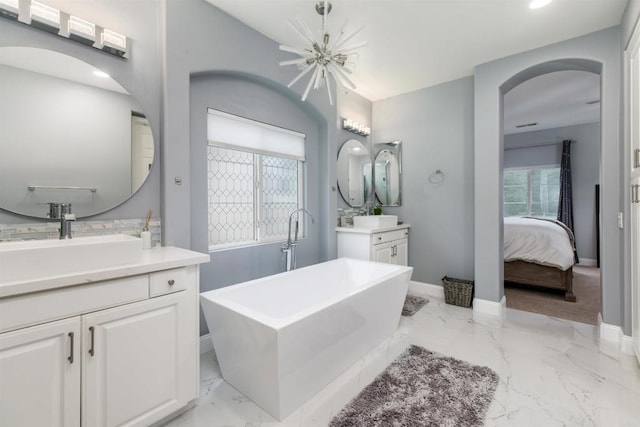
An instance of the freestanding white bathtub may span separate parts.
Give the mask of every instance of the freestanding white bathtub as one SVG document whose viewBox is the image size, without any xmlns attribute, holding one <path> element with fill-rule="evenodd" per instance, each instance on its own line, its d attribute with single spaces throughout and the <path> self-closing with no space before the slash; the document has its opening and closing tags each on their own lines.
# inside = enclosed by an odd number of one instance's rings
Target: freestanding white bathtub
<svg viewBox="0 0 640 427">
<path fill-rule="evenodd" d="M 224 379 L 277 419 L 282 420 L 394 332 L 397 328 L 413 268 L 342 258 L 331 261 L 207 292 L 201 293 L 201 303 Z"/>
</svg>

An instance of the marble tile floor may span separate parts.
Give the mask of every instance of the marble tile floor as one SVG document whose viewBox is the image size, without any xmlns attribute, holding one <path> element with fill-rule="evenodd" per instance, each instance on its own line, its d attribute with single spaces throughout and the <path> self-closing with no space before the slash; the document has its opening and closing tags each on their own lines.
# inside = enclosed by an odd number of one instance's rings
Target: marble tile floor
<svg viewBox="0 0 640 427">
<path fill-rule="evenodd" d="M 166 424 L 171 427 L 220 426 L 246 427 L 287 426 L 326 426 L 330 419 L 409 345 L 413 344 L 476 364 L 490 367 L 500 375 L 500 382 L 493 402 L 487 414 L 486 426 L 640 426 L 640 367 L 634 357 L 622 354 L 616 349 L 600 343 L 597 328 L 593 326 L 510 309 L 502 321 L 492 318 L 474 318 L 471 310 L 449 305 L 431 296 L 428 304 L 412 317 L 403 317 L 395 335 L 377 347 L 292 414 L 280 423 L 241 394 L 223 380 L 212 352 L 203 354 L 201 360 L 201 392 L 197 406 Z"/>
</svg>

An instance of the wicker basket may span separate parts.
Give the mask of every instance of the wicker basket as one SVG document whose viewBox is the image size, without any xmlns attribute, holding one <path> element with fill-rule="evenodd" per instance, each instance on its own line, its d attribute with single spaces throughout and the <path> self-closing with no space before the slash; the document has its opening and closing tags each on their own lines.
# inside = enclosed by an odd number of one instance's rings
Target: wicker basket
<svg viewBox="0 0 640 427">
<path fill-rule="evenodd" d="M 445 276 L 442 280 L 444 287 L 445 303 L 464 307 L 471 307 L 474 288 L 474 281 L 453 278 Z"/>
</svg>

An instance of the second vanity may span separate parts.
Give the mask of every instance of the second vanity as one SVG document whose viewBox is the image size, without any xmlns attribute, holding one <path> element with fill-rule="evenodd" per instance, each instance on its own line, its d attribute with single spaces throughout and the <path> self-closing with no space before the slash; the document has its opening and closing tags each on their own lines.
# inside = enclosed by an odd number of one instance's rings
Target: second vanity
<svg viewBox="0 0 640 427">
<path fill-rule="evenodd" d="M 392 226 L 375 228 L 341 227 L 336 227 L 337 237 L 337 253 L 338 257 L 346 257 L 381 262 L 399 265 L 408 265 L 408 242 L 410 225 L 406 224 Z"/>
<path fill-rule="evenodd" d="M 119 265 L 21 280 L 3 281 L 0 273 L 0 425 L 95 426 L 146 426 L 157 422 L 186 407 L 197 398 L 199 390 L 198 305 L 199 279 L 199 264 L 209 261 L 208 255 L 172 247 L 164 247 L 142 251 L 138 259 Z M 7 253 L 0 252 L 0 267 L 4 258 L 9 259 Z"/>
</svg>

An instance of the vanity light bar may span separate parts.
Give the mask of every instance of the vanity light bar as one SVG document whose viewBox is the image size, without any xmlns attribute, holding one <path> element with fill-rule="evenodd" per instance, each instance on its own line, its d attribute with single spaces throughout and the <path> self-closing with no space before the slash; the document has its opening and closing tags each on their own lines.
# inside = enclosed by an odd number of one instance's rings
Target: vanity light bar
<svg viewBox="0 0 640 427">
<path fill-rule="evenodd" d="M 36 1 L 32 1 L 29 10 L 30 20 L 32 26 L 50 32 L 58 33 L 60 29 L 60 12 L 59 10 L 42 3 Z"/>
<path fill-rule="evenodd" d="M 96 39 L 95 34 L 96 31 L 95 24 L 72 15 L 69 17 L 68 26 L 69 38 L 80 42 L 94 44 Z"/>
<path fill-rule="evenodd" d="M 10 19 L 14 20 L 18 20 L 19 12 L 19 0 L 0 0 L 0 16 Z"/>
<path fill-rule="evenodd" d="M 118 56 L 122 56 L 126 54 L 127 50 L 127 40 L 126 36 L 120 34 L 115 32 L 108 29 L 103 29 L 101 37 L 102 49 L 108 52 Z"/>
<path fill-rule="evenodd" d="M 122 58 L 128 58 L 130 44 L 126 36 L 76 16 L 74 16 L 35 0 L 0 0 L 0 17 L 15 20 L 25 24 L 93 47 Z"/>
<path fill-rule="evenodd" d="M 369 136 L 371 132 L 370 128 L 362 124 L 356 122 L 350 119 L 344 118 L 342 120 L 342 128 L 353 133 L 363 136 Z"/>
</svg>

